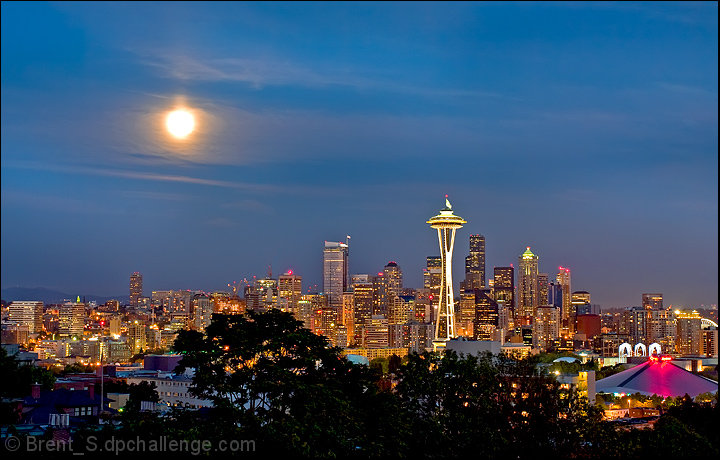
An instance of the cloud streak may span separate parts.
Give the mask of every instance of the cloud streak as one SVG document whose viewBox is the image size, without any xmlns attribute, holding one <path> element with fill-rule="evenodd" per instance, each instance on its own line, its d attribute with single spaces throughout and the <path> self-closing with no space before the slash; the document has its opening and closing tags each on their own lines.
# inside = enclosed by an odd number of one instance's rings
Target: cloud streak
<svg viewBox="0 0 720 460">
<path fill-rule="evenodd" d="M 314 70 L 287 60 L 257 59 L 228 57 L 220 58 L 199 58 L 187 55 L 175 55 L 163 52 L 143 56 L 140 62 L 159 71 L 163 76 L 183 81 L 212 82 L 231 82 L 244 83 L 255 89 L 261 89 L 267 86 L 296 86 L 313 88 L 342 87 L 366 90 L 388 91 L 401 94 L 411 94 L 429 97 L 481 97 L 515 99 L 496 92 L 469 89 L 441 88 L 413 85 L 406 82 L 399 84 L 397 80 L 380 77 L 368 77 L 356 69 L 345 69 L 331 68 Z"/>
<path fill-rule="evenodd" d="M 134 171 L 78 166 L 64 166 L 15 163 L 3 166 L 5 168 L 12 168 L 38 170 L 94 176 L 123 178 L 137 180 L 183 183 L 250 191 L 265 192 L 279 191 L 279 188 L 271 185 L 246 183 L 244 182 L 233 182 L 179 175 L 148 173 Z"/>
</svg>

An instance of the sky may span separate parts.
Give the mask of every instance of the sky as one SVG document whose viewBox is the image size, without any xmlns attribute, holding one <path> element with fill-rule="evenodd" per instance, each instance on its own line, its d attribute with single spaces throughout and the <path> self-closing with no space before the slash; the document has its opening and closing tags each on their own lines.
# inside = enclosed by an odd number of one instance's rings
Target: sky
<svg viewBox="0 0 720 460">
<path fill-rule="evenodd" d="M 1 2 L 1 287 L 42 287 L 86 295 L 127 295 L 130 273 L 142 272 L 145 291 L 171 289 L 227 290 L 227 282 L 294 269 L 305 285 L 322 284 L 322 242 L 350 240 L 350 273 L 374 273 L 392 259 L 402 267 L 407 287 L 421 287 L 425 257 L 439 254 L 436 233 L 424 222 L 442 207 L 447 193 L 456 213 L 469 222 L 457 232 L 453 269 L 457 291 L 470 234 L 482 233 L 487 239 L 487 270 L 515 263 L 528 245 L 539 256 L 540 270 L 554 276 L 559 265 L 572 269 L 572 290 L 585 290 L 603 307 L 639 306 L 642 292 L 662 292 L 667 304 L 693 307 L 718 303 L 718 3 L 693 3 L 424 3 Z M 165 115 L 182 106 L 196 116 L 196 130 L 184 140 L 173 139 L 164 128 Z"/>
</svg>

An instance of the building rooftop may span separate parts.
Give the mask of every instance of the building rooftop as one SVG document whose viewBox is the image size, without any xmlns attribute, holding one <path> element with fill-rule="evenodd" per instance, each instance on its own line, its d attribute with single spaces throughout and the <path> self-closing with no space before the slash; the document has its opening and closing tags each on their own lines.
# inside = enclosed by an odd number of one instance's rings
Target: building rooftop
<svg viewBox="0 0 720 460">
<path fill-rule="evenodd" d="M 601 393 L 608 393 L 629 394 L 640 393 L 647 396 L 656 395 L 667 397 L 681 397 L 687 394 L 692 397 L 705 393 L 716 393 L 718 389 L 718 383 L 712 380 L 695 374 L 675 365 L 668 356 L 653 356 L 646 362 L 596 382 L 596 392 Z"/>
</svg>

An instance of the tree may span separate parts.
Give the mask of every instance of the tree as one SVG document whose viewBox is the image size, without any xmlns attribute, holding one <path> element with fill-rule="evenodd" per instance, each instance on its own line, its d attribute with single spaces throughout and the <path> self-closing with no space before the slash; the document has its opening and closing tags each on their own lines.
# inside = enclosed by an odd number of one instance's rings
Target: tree
<svg viewBox="0 0 720 460">
<path fill-rule="evenodd" d="M 249 312 L 245 315 L 215 315 L 203 334 L 197 331 L 180 331 L 173 348 L 184 356 L 176 370 L 183 373 L 187 367 L 195 369 L 191 393 L 213 401 L 218 417 L 226 421 L 223 425 L 239 432 L 246 439 L 256 439 L 259 446 L 264 446 L 278 454 L 309 457 L 366 456 L 380 455 L 384 446 L 401 446 L 401 436 L 394 435 L 403 425 L 397 414 L 396 400 L 390 395 L 380 391 L 376 383 L 380 375 L 367 367 L 352 364 L 342 356 L 339 349 L 330 347 L 326 338 L 312 333 L 290 314 L 274 309 L 264 313 Z M 381 442 L 389 438 L 394 441 Z"/>
<path fill-rule="evenodd" d="M 142 381 L 136 384 L 130 384 L 128 388 L 129 396 L 127 403 L 124 407 L 124 411 L 134 414 L 140 411 L 141 407 L 141 402 L 146 401 L 156 403 L 160 401 L 160 398 L 156 390 L 156 386 L 154 382 Z"/>
<path fill-rule="evenodd" d="M 408 363 L 399 370 L 400 380 L 397 391 L 402 407 L 411 421 L 411 430 L 415 437 L 408 455 L 426 458 L 516 458 L 531 455 L 540 457 L 577 455 L 588 451 L 588 437 L 592 428 L 600 422 L 600 411 L 591 407 L 573 391 L 561 389 L 557 381 L 538 370 L 537 359 L 518 361 L 501 356 L 497 357 L 487 354 L 479 356 L 468 355 L 460 357 L 450 350 L 441 355 L 427 353 L 410 355 Z"/>
<path fill-rule="evenodd" d="M 4 425 L 16 423 L 18 419 L 18 415 L 10 399 L 15 398 L 21 398 L 27 396 L 31 393 L 31 386 L 36 383 L 40 384 L 42 389 L 49 390 L 53 387 L 55 380 L 54 375 L 45 369 L 29 364 L 22 364 L 13 356 L 9 356 L 4 348 L 0 348 L 0 376 L 2 376 L 2 385 L 0 385 L 0 396 L 3 400 L 0 403 L 0 422 Z"/>
</svg>

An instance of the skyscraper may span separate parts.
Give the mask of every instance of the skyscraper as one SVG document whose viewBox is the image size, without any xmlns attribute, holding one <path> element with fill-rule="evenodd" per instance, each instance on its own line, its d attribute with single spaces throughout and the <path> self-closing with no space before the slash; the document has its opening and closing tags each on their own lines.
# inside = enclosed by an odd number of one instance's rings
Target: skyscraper
<svg viewBox="0 0 720 460">
<path fill-rule="evenodd" d="M 454 306 L 454 297 L 452 281 L 452 255 L 456 230 L 467 222 L 460 217 L 453 214 L 452 207 L 446 195 L 446 207 L 441 210 L 439 214 L 430 218 L 427 222 L 432 228 L 437 229 L 442 265 L 442 277 L 435 331 L 434 348 L 444 347 L 447 341 L 456 336 L 454 324 L 455 319 Z"/>
<path fill-rule="evenodd" d="M 85 305 L 79 301 L 79 296 L 77 302 L 66 302 L 59 306 L 59 321 L 58 332 L 60 337 L 74 337 L 78 339 L 82 338 L 84 329 L 85 309 Z"/>
<path fill-rule="evenodd" d="M 373 315 L 386 315 L 388 308 L 387 281 L 384 272 L 378 272 L 376 276 L 372 276 L 371 280 L 373 288 Z"/>
<path fill-rule="evenodd" d="M 538 256 L 531 252 L 530 247 L 527 247 L 526 251 L 519 257 L 518 301 L 518 319 L 521 325 L 527 325 L 531 324 L 536 315 L 536 310 L 539 305 L 538 284 L 538 267 L 539 261 Z"/>
<path fill-rule="evenodd" d="M 539 298 L 538 302 L 539 306 L 547 305 L 549 301 L 549 279 L 547 273 L 538 273 L 538 294 Z"/>
<path fill-rule="evenodd" d="M 501 338 L 498 336 L 499 316 L 498 303 L 488 295 L 490 290 L 481 289 L 473 291 L 475 295 L 475 315 L 473 327 L 474 333 L 474 338 L 478 340 L 497 340 Z"/>
<path fill-rule="evenodd" d="M 642 307 L 648 310 L 663 310 L 663 294 L 659 293 L 642 293 Z"/>
<path fill-rule="evenodd" d="M 465 259 L 465 289 L 480 289 L 485 288 L 486 284 L 485 259 L 485 236 L 478 234 L 469 236 L 469 254 Z"/>
<path fill-rule="evenodd" d="M 302 295 L 302 276 L 295 274 L 291 269 L 285 273 L 279 276 L 278 285 L 278 294 L 281 299 L 284 299 L 282 303 L 287 304 L 286 308 L 293 313 L 297 309 L 299 301 Z"/>
<path fill-rule="evenodd" d="M 691 312 L 683 311 L 679 311 L 675 313 L 676 321 L 676 353 L 683 355 L 700 355 L 702 348 L 702 318 L 696 310 Z"/>
<path fill-rule="evenodd" d="M 37 333 L 42 332 L 43 324 L 43 302 L 39 301 L 13 301 L 9 306 L 9 314 L 8 318 L 10 322 L 14 322 L 19 326 L 23 328 L 29 333 Z"/>
<path fill-rule="evenodd" d="M 560 335 L 560 322 L 561 322 L 559 309 L 554 306 L 546 305 L 538 307 L 537 312 L 537 316 L 535 319 L 534 332 L 534 336 L 537 341 L 537 345 L 542 349 L 546 350 L 553 347 L 553 343 Z"/>
<path fill-rule="evenodd" d="M 355 326 L 355 336 L 362 340 L 362 331 L 365 326 L 366 322 L 373 314 L 373 283 L 358 283 L 353 285 L 354 324 Z"/>
<path fill-rule="evenodd" d="M 401 269 L 395 261 L 391 261 L 384 267 L 383 272 L 386 282 L 386 292 L 388 299 L 401 295 L 401 292 L 403 288 L 403 275 Z"/>
<path fill-rule="evenodd" d="M 565 267 L 560 266 L 559 271 L 556 277 L 556 283 L 560 286 L 562 293 L 562 300 L 561 315 L 563 323 L 569 324 L 574 316 L 575 312 L 572 306 L 571 275 L 570 269 Z"/>
<path fill-rule="evenodd" d="M 339 310 L 342 306 L 342 295 L 347 289 L 349 280 L 348 273 L 348 259 L 349 247 L 347 243 L 325 241 L 323 256 L 323 292 L 328 295 L 329 301 L 329 305 Z"/>
<path fill-rule="evenodd" d="M 424 288 L 429 290 L 428 300 L 429 302 L 429 314 L 425 315 L 425 321 L 430 322 L 435 322 L 435 315 L 437 314 L 438 304 L 440 297 L 440 289 L 442 282 L 442 258 L 438 256 L 428 256 L 426 259 L 426 267 L 423 271 L 423 280 Z"/>
<path fill-rule="evenodd" d="M 503 302 L 511 315 L 514 315 L 515 311 L 515 294 L 514 273 L 514 269 L 513 265 L 508 267 L 494 267 L 493 280 L 493 296 L 494 300 Z"/>
<path fill-rule="evenodd" d="M 139 299 L 143 296 L 143 279 L 142 274 L 138 272 L 134 272 L 130 277 L 129 292 L 130 302 L 130 306 L 137 308 L 139 303 Z"/>
</svg>

